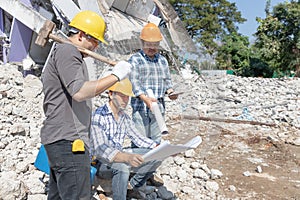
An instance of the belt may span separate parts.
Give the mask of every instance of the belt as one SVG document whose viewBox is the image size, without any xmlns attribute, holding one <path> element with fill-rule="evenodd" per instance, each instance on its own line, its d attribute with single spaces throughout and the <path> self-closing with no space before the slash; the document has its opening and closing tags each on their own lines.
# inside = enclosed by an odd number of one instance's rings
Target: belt
<svg viewBox="0 0 300 200">
<path fill-rule="evenodd" d="M 162 104 L 164 109 L 165 109 L 165 102 L 163 97 L 156 99 Z"/>
</svg>

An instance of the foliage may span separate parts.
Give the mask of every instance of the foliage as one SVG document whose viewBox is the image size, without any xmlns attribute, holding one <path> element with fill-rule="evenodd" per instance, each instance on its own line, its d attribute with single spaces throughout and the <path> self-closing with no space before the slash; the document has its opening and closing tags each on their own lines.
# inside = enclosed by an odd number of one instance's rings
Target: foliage
<svg viewBox="0 0 300 200">
<path fill-rule="evenodd" d="M 240 70 L 236 71 L 236 74 L 239 75 L 247 77 L 258 77 L 271 78 L 273 75 L 273 71 L 269 66 L 268 64 L 264 62 L 257 58 L 250 58 L 250 61 L 249 66 L 241 68 Z"/>
<path fill-rule="evenodd" d="M 300 63 L 300 2 L 293 1 L 289 2 L 281 3 L 274 7 L 272 12 L 268 11 L 266 12 L 267 16 L 265 19 L 257 18 L 258 23 L 259 21 L 259 26 L 255 34 L 256 38 L 255 46 L 259 51 L 259 56 L 261 60 L 265 62 L 278 74 L 282 74 L 286 72 L 291 70 L 295 70 L 299 69 Z"/>
<path fill-rule="evenodd" d="M 241 17 L 241 13 L 237 9 L 235 3 L 230 3 L 225 0 L 169 0 L 182 21 L 186 24 L 186 28 L 190 34 L 194 41 L 204 46 L 207 53 L 216 59 L 216 66 L 220 69 L 233 69 L 236 74 L 244 76 L 259 76 L 263 77 L 282 76 L 289 74 L 293 71 L 300 76 L 300 0 L 292 0 L 281 3 L 275 6 L 270 10 L 271 0 L 267 0 L 265 9 L 266 19 L 257 18 L 259 26 L 255 34 L 256 40 L 253 46 L 249 47 L 249 43 L 248 38 L 239 34 L 238 29 L 235 25 L 246 20 Z M 204 64 L 201 68 L 206 68 Z"/>
<path fill-rule="evenodd" d="M 217 51 L 218 47 L 218 43 L 226 34 L 236 33 L 238 29 L 235 24 L 244 22 L 246 20 L 241 17 L 241 13 L 237 10 L 236 5 L 225 0 L 170 0 L 180 19 L 186 24 L 186 28 L 189 33 L 193 39 L 197 42 L 202 44 L 206 48 L 206 52 L 212 55 Z"/>
<path fill-rule="evenodd" d="M 236 70 L 240 70 L 245 67 L 249 67 L 249 61 L 250 55 L 249 42 L 248 37 L 235 33 L 234 33 L 226 35 L 223 39 L 220 46 L 218 49 L 216 60 L 220 69 L 228 69 L 228 68 Z"/>
</svg>

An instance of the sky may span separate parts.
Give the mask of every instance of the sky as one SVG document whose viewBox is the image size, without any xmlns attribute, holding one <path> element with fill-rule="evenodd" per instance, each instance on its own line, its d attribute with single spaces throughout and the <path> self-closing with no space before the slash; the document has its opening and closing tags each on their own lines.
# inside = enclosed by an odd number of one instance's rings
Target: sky
<svg viewBox="0 0 300 200">
<path fill-rule="evenodd" d="M 258 26 L 258 24 L 256 21 L 256 17 L 266 18 L 265 17 L 265 11 L 266 1 L 268 0 L 228 0 L 229 2 L 236 3 L 237 8 L 241 13 L 243 18 L 247 19 L 247 21 L 242 24 L 238 24 L 239 29 L 239 33 L 240 33 L 249 37 L 250 42 L 254 40 L 254 37 L 251 35 L 255 33 Z M 271 0 L 271 10 L 274 5 L 285 2 L 285 0 Z"/>
</svg>

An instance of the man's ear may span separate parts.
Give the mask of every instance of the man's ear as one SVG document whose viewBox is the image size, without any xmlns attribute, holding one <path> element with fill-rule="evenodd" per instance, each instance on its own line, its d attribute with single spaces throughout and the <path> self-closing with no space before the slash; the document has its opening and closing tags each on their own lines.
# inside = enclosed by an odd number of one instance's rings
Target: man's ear
<svg viewBox="0 0 300 200">
<path fill-rule="evenodd" d="M 112 91 L 108 91 L 109 100 L 110 99 L 112 99 L 112 96 L 113 92 Z"/>
<path fill-rule="evenodd" d="M 84 37 L 84 33 L 81 31 L 79 31 L 78 36 L 79 41 L 82 41 L 82 37 Z"/>
</svg>

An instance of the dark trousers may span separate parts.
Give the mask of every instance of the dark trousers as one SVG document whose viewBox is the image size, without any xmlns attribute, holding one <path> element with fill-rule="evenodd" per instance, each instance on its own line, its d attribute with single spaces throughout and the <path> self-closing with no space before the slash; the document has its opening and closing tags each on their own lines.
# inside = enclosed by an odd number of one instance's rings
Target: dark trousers
<svg viewBox="0 0 300 200">
<path fill-rule="evenodd" d="M 48 200 L 89 200 L 91 197 L 90 170 L 90 166 L 89 153 L 87 149 L 85 152 L 77 153 L 72 152 L 72 141 L 61 140 L 53 143 L 45 145 L 45 147 L 47 154 L 50 167 L 50 178 L 49 187 Z"/>
</svg>

